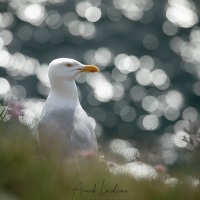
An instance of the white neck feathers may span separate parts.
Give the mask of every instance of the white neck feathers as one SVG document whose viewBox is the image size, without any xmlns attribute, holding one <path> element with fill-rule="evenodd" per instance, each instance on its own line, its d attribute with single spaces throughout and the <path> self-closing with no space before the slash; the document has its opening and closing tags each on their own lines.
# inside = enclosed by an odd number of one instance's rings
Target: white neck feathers
<svg viewBox="0 0 200 200">
<path fill-rule="evenodd" d="M 53 84 L 52 84 L 50 93 L 46 101 L 47 105 L 52 106 L 50 105 L 57 107 L 76 107 L 79 103 L 80 105 L 79 101 L 77 87 L 74 80 L 70 80 L 66 81 L 59 81 Z"/>
</svg>

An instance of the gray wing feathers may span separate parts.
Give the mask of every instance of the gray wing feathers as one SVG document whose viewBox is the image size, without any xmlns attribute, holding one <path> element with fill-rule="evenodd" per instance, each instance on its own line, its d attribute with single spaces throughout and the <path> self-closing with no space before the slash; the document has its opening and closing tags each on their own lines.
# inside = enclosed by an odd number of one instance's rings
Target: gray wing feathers
<svg viewBox="0 0 200 200">
<path fill-rule="evenodd" d="M 40 147 L 43 153 L 47 156 L 54 155 L 60 159 L 64 157 L 68 159 L 73 159 L 75 155 L 79 154 L 81 151 L 88 150 L 93 151 L 97 156 L 97 143 L 93 128 L 86 113 L 81 107 L 78 107 L 74 110 L 60 110 L 52 112 L 47 113 L 43 113 L 43 115 L 40 121 L 38 129 L 39 131 L 39 139 Z"/>
<path fill-rule="evenodd" d="M 91 123 L 88 116 L 82 108 L 78 107 L 75 112 L 74 125 L 74 131 L 71 137 L 71 142 L 73 151 L 76 150 L 80 151 L 83 150 L 90 150 L 97 154 L 98 150 L 97 146 L 97 142 L 95 134 Z"/>
<path fill-rule="evenodd" d="M 40 121 L 38 129 L 39 133 L 39 140 L 40 148 L 43 154 L 48 157 L 53 156 L 61 159 L 65 157 L 71 158 L 72 156 L 70 140 L 70 137 L 73 131 L 72 122 L 71 115 L 67 115 L 67 119 L 63 111 L 60 112 L 56 111 L 57 112 L 45 113 Z"/>
</svg>

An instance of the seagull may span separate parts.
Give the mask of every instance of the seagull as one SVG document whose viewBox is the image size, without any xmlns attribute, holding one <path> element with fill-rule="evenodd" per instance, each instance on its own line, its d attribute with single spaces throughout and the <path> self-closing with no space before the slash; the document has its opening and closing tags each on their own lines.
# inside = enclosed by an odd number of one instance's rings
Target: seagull
<svg viewBox="0 0 200 200">
<path fill-rule="evenodd" d="M 81 156 L 89 156 L 98 157 L 98 148 L 97 141 L 92 124 L 91 123 L 88 116 L 82 107 L 79 100 L 78 95 L 77 87 L 75 82 L 75 78 L 83 72 L 99 72 L 99 70 L 96 66 L 92 65 L 85 65 L 73 59 L 67 58 L 59 58 L 54 60 L 49 64 L 48 73 L 49 78 L 51 87 L 50 92 L 45 103 L 39 123 L 38 127 L 39 137 L 39 145 L 42 152 L 45 158 L 53 158 L 59 160 L 63 160 L 67 162 L 72 162 L 77 160 Z"/>
</svg>

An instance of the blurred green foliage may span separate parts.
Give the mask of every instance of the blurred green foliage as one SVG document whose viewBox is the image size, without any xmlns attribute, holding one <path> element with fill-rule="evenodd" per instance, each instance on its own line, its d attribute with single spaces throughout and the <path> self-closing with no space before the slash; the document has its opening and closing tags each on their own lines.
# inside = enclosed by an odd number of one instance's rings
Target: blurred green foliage
<svg viewBox="0 0 200 200">
<path fill-rule="evenodd" d="M 182 178 L 174 185 L 163 181 L 168 178 L 163 175 L 158 176 L 156 179 L 150 180 L 143 179 L 137 180 L 126 175 L 114 175 L 109 172 L 107 167 L 103 165 L 102 166 L 100 161 L 97 163 L 90 160 L 86 160 L 79 173 L 75 170 L 76 166 L 63 163 L 49 162 L 42 157 L 39 152 L 36 140 L 31 135 L 27 135 L 25 128 L 15 122 L 11 122 L 16 124 L 11 127 L 15 127 L 7 132 L 6 127 L 0 126 L 1 131 L 0 138 L 0 172 L 1 176 L 0 183 L 0 199 L 5 199 L 14 200 L 19 199 L 40 200 L 79 199 L 138 199 L 142 200 L 151 199 L 191 199 L 191 200 L 200 198 L 200 190 L 198 189 L 199 185 L 192 182 L 189 182 Z M 106 190 L 113 190 L 116 188 L 127 192 L 110 192 L 105 193 Z M 96 183 L 95 193 L 85 192 L 81 191 L 81 187 L 84 190 L 93 190 Z M 77 185 L 82 182 L 82 187 Z M 102 184 L 105 179 L 105 181 L 102 189 Z M 74 193 L 75 188 L 79 189 Z"/>
</svg>

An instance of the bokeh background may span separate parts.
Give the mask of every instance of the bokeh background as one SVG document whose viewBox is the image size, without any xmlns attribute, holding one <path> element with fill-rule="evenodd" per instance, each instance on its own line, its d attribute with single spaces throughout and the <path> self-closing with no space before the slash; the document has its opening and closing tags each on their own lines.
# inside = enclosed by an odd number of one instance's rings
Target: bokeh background
<svg viewBox="0 0 200 200">
<path fill-rule="evenodd" d="M 92 74 L 83 74 L 76 79 L 82 106 L 89 115 L 101 145 L 109 143 L 108 147 L 116 153 L 116 148 L 129 150 L 125 154 L 121 153 L 126 159 L 130 160 L 138 156 L 138 150 L 129 146 L 137 148 L 144 153 L 148 151 L 148 157 L 152 163 L 163 163 L 170 166 L 175 163 L 182 153 L 185 157 L 188 153 L 188 141 L 190 136 L 183 128 L 188 128 L 190 119 L 194 123 L 198 122 L 200 105 L 200 37 L 199 16 L 200 2 L 191 0 L 75 0 L 0 0 L 0 86 L 1 116 L 4 121 L 9 121 L 12 115 L 18 117 L 19 121 L 33 129 L 36 125 L 46 98 L 51 87 L 47 76 L 48 65 L 54 58 L 66 57 L 75 59 L 83 63 L 97 65 L 100 69 L 100 73 Z M 127 140 L 128 144 L 121 141 L 112 138 L 118 138 Z M 4 111 L 11 106 L 11 114 Z M 23 108 L 23 117 L 19 114 Z"/>
</svg>

